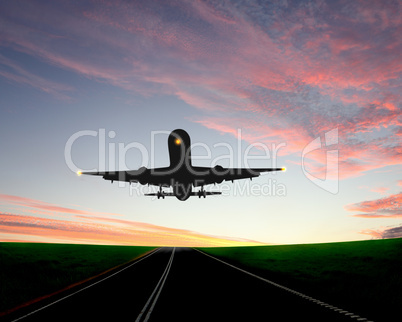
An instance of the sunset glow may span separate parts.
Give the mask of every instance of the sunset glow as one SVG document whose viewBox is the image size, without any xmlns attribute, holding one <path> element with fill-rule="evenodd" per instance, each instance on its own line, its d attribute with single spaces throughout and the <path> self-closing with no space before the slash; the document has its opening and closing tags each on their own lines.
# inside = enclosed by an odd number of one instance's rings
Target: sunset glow
<svg viewBox="0 0 402 322">
<path fill-rule="evenodd" d="M 239 240 L 222 237 L 209 236 L 187 230 L 171 228 L 116 218 L 117 214 L 105 214 L 66 208 L 30 199 L 6 195 L 0 195 L 0 201 L 15 205 L 23 206 L 19 209 L 25 215 L 19 215 L 4 213 L 0 213 L 0 232 L 2 237 L 0 241 L 28 241 L 57 242 L 103 244 L 121 245 L 158 246 L 222 246 L 259 245 L 260 243 L 249 240 Z M 37 209 L 43 210 L 40 214 L 46 217 L 39 217 Z"/>
</svg>

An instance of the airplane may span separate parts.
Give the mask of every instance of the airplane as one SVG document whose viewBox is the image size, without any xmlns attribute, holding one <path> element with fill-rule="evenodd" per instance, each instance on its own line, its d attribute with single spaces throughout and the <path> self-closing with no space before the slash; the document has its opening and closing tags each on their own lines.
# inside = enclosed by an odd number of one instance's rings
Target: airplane
<svg viewBox="0 0 402 322">
<path fill-rule="evenodd" d="M 138 182 L 143 185 L 150 185 L 159 186 L 159 192 L 144 194 L 147 196 L 156 196 L 163 199 L 167 196 L 174 196 L 181 201 L 185 201 L 191 196 L 205 197 L 208 195 L 218 195 L 222 192 L 213 192 L 204 190 L 205 185 L 222 183 L 224 180 L 229 181 L 258 177 L 261 172 L 282 171 L 286 168 L 224 168 L 219 165 L 212 167 L 201 167 L 192 165 L 191 154 L 191 143 L 189 134 L 185 130 L 177 129 L 170 133 L 168 140 L 168 145 L 170 164 L 168 167 L 164 167 L 149 169 L 142 167 L 137 170 L 97 172 L 86 172 L 78 171 L 77 175 L 88 175 L 101 176 L 106 180 L 117 181 L 134 182 Z M 173 187 L 172 193 L 162 191 L 162 187 L 169 187 Z M 192 191 L 193 186 L 202 188 L 198 191 Z"/>
</svg>

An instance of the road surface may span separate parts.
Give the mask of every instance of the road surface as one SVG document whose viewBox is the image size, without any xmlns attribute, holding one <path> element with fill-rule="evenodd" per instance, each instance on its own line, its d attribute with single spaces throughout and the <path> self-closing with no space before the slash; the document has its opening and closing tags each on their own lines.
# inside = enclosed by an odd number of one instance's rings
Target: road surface
<svg viewBox="0 0 402 322">
<path fill-rule="evenodd" d="M 24 321 L 55 321 L 59 320 L 84 321 L 300 321 L 367 321 L 367 320 L 304 295 L 268 282 L 235 268 L 193 249 L 187 248 L 161 248 L 155 252 L 109 274 L 98 278 L 62 294 L 38 303 L 8 316 L 7 320 Z"/>
</svg>

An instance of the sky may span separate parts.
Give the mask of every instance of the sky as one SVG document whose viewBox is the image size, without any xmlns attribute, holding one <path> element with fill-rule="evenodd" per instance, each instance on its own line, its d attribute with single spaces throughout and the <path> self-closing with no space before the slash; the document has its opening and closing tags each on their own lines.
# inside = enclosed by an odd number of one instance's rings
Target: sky
<svg viewBox="0 0 402 322">
<path fill-rule="evenodd" d="M 402 115 L 401 2 L 394 1 L 23 1 L 0 2 L 0 241 L 17 241 L 133 245 L 218 246 L 315 243 L 402 237 Z M 111 183 L 99 177 L 77 176 L 75 171 L 120 170 L 168 166 L 167 135 L 176 128 L 185 129 L 191 136 L 193 165 L 236 167 L 286 167 L 286 172 L 265 174 L 256 179 L 227 182 L 206 188 L 223 194 L 200 199 L 193 197 L 184 202 L 168 197 L 162 200 L 142 195 L 152 189 L 138 184 Z"/>
</svg>

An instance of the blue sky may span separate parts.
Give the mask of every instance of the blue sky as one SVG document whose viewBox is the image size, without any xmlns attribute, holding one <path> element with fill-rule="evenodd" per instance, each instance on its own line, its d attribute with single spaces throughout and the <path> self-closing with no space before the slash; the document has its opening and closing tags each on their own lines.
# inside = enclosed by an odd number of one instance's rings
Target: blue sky
<svg viewBox="0 0 402 322">
<path fill-rule="evenodd" d="M 132 2 L 84 1 L 75 4 L 67 1 L 13 1 L 0 4 L 0 112 L 1 126 L 0 239 L 18 241 L 73 242 L 125 244 L 207 245 L 312 243 L 402 236 L 401 219 L 401 77 L 400 2 L 302 1 L 247 2 L 227 1 Z M 154 166 L 168 165 L 167 133 L 177 128 L 183 128 L 192 136 L 194 164 L 208 166 L 219 160 L 221 165 L 246 166 L 243 155 L 265 156 L 261 146 L 268 147 L 271 154 L 247 164 L 254 167 L 286 166 L 288 172 L 261 176 L 257 179 L 212 187 L 225 191 L 223 195 L 181 202 L 174 198 L 158 200 L 136 194 L 126 185 L 111 184 L 99 178 L 77 176 L 66 160 L 65 147 L 70 138 L 81 131 L 98 134 L 78 138 L 72 146 L 71 157 L 77 167 L 85 170 L 99 167 L 99 136 L 105 132 L 106 168 L 112 151 L 116 152 L 114 163 L 132 169 L 150 165 L 136 148 L 129 149 L 123 158 L 119 158 L 118 148 L 136 144 L 155 154 Z M 331 133 L 333 145 L 325 147 L 325 133 Z M 327 151 L 335 151 L 336 162 L 330 164 Z M 232 161 L 225 146 L 232 147 Z M 212 155 L 205 159 L 205 146 Z"/>
</svg>

